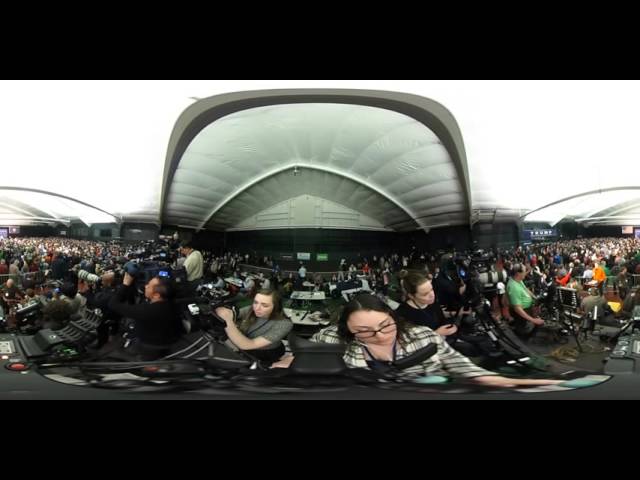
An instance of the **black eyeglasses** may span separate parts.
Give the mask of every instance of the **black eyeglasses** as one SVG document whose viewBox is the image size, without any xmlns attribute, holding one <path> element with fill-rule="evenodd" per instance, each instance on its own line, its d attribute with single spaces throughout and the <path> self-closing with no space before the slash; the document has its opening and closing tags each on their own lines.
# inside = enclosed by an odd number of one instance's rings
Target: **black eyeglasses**
<svg viewBox="0 0 640 480">
<path fill-rule="evenodd" d="M 396 326 L 396 322 L 392 320 L 391 323 L 387 323 L 387 324 L 375 330 L 370 330 L 364 331 L 354 332 L 354 336 L 361 339 L 366 338 L 371 338 L 375 336 L 378 332 L 383 333 L 389 333 L 394 330 Z"/>
</svg>

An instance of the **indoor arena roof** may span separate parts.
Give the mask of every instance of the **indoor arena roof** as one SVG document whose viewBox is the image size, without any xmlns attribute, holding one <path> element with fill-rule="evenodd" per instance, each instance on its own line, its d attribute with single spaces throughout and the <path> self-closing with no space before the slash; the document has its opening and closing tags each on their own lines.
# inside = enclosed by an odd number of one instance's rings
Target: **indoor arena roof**
<svg viewBox="0 0 640 480">
<path fill-rule="evenodd" d="M 78 219 L 88 224 L 123 220 L 221 230 L 294 227 L 349 228 L 406 231 L 486 220 L 521 219 L 554 224 L 568 217 L 587 224 L 640 224 L 640 169 L 635 167 L 640 149 L 636 137 L 640 127 L 640 82 L 631 81 L 1 81 L 0 86 L 0 156 L 3 166 L 0 183 L 0 223 L 16 225 L 28 223 L 66 223 Z"/>
</svg>

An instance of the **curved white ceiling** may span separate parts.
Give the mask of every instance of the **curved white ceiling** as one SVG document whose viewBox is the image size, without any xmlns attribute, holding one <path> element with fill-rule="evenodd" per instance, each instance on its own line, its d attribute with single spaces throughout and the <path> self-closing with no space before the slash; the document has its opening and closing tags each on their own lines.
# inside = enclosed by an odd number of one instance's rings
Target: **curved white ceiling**
<svg viewBox="0 0 640 480">
<path fill-rule="evenodd" d="M 422 123 L 397 112 L 366 106 L 324 103 L 276 105 L 244 110 L 219 119 L 200 132 L 192 141 L 180 160 L 169 190 L 165 218 L 168 223 L 198 228 L 205 227 L 219 229 L 233 228 L 245 218 L 292 197 L 305 194 L 326 198 L 378 220 L 391 230 L 408 230 L 447 222 L 452 224 L 467 223 L 468 216 L 461 184 L 449 154 L 438 137 Z M 292 176 L 294 167 L 305 171 L 298 176 Z"/>
<path fill-rule="evenodd" d="M 44 224 L 54 226 L 58 224 L 68 225 L 73 221 L 80 221 L 88 225 L 96 223 L 108 223 L 119 222 L 120 219 L 96 208 L 73 199 L 41 191 L 29 191 L 12 188 L 4 188 L 0 185 L 0 225 L 23 225 Z"/>
<path fill-rule="evenodd" d="M 180 113 L 199 99 L 237 91 L 291 88 L 338 88 L 404 92 L 436 100 L 453 114 L 463 135 L 471 192 L 472 218 L 501 218 L 505 212 L 525 212 L 576 194 L 622 186 L 640 186 L 640 169 L 636 168 L 640 151 L 637 134 L 640 129 L 640 83 L 636 81 L 322 81 L 0 81 L 0 157 L 3 168 L 2 185 L 50 191 L 77 199 L 129 220 L 159 222 L 163 175 L 169 139 Z M 590 212 L 597 223 L 626 223 L 639 212 L 632 207 L 640 201 L 636 191 L 620 201 L 601 196 L 592 209 L 581 209 L 582 202 L 568 202 L 561 212 L 540 210 L 526 219 L 556 222 L 560 213 L 582 218 Z M 288 136 L 289 143 L 269 148 L 272 153 L 302 154 L 319 152 L 330 142 L 315 131 L 312 143 L 305 144 L 301 132 Z M 419 202 L 420 191 L 406 179 L 407 192 L 391 191 L 387 201 L 400 203 L 419 218 L 432 204 Z M 342 178 L 361 176 L 376 158 L 369 150 Z M 242 187 L 245 178 L 229 167 L 230 177 L 218 180 Z M 366 150 L 357 135 L 342 144 Z M 375 179 L 381 190 L 393 186 L 389 178 Z M 195 209 L 189 224 L 199 221 L 207 212 Z M 233 198 L 220 212 L 233 210 Z M 384 176 L 383 168 L 373 166 L 380 176 Z M 248 188 L 244 194 L 261 198 Z M 334 124 L 327 131 L 336 131 Z"/>
</svg>

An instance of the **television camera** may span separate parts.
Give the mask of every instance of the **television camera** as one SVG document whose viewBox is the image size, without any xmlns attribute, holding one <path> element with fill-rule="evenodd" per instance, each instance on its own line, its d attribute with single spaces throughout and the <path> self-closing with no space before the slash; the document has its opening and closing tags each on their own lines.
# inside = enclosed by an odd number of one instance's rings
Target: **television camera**
<svg viewBox="0 0 640 480">
<path fill-rule="evenodd" d="M 606 361 L 604 371 L 609 374 L 640 374 L 640 306 L 635 306 L 632 312 L 631 317 L 627 323 L 620 331 L 616 344 L 609 357 Z"/>
<path fill-rule="evenodd" d="M 36 320 L 40 318 L 44 304 L 39 300 L 35 299 L 28 302 L 27 304 L 18 306 L 15 311 L 15 315 L 17 327 L 22 330 L 30 330 L 37 331 Z"/>
<path fill-rule="evenodd" d="M 114 271 L 119 277 L 123 277 L 125 272 L 134 278 L 137 290 L 142 290 L 145 284 L 156 276 L 164 277 L 178 283 L 182 283 L 186 278 L 183 272 L 174 270 L 169 263 L 163 261 L 147 260 L 135 260 L 119 259 L 115 266 Z"/>
<path fill-rule="evenodd" d="M 446 255 L 441 259 L 441 271 L 457 285 L 464 283 L 466 287 L 462 302 L 466 308 L 475 307 L 481 304 L 483 297 L 487 297 L 490 301 L 497 293 L 497 284 L 500 282 L 506 283 L 508 279 L 508 275 L 506 271 L 496 271 L 493 267 L 493 256 L 480 250 L 468 254 Z"/>
<path fill-rule="evenodd" d="M 230 296 L 230 292 L 226 290 L 219 288 L 214 287 L 214 283 L 205 283 L 200 285 L 196 289 L 196 293 L 200 296 L 208 299 L 214 302 L 220 301 Z"/>
<path fill-rule="evenodd" d="M 194 332 L 202 331 L 209 332 L 217 341 L 224 342 L 227 338 L 225 329 L 227 323 L 215 313 L 216 309 L 220 307 L 225 307 L 231 309 L 235 319 L 238 315 L 238 309 L 235 303 L 238 298 L 226 296 L 213 299 L 207 296 L 195 297 L 179 299 L 175 302 L 182 307 L 182 322 L 184 331 L 188 334 Z"/>
</svg>

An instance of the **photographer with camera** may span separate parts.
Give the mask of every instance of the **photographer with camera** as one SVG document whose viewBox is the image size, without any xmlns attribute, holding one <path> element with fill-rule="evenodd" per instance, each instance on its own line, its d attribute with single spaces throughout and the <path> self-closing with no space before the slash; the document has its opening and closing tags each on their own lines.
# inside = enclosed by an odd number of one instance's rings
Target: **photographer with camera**
<svg viewBox="0 0 640 480">
<path fill-rule="evenodd" d="M 133 338 L 128 338 L 122 348 L 129 354 L 141 360 L 154 360 L 167 354 L 171 345 L 178 340 L 181 330 L 180 318 L 173 301 L 175 294 L 174 288 L 167 279 L 159 276 L 154 277 L 145 285 L 144 292 L 145 302 L 133 305 L 125 303 L 127 297 L 135 288 L 135 278 L 129 272 L 125 271 L 122 284 L 115 296 L 108 301 L 108 308 L 124 317 L 129 318 L 133 321 Z"/>
<path fill-rule="evenodd" d="M 524 281 L 529 271 L 523 263 L 515 263 L 512 268 L 512 275 L 507 284 L 507 290 L 510 306 L 510 313 L 514 320 L 514 330 L 517 335 L 526 341 L 535 334 L 537 328 L 544 325 L 544 320 L 534 315 L 532 308 L 534 305 L 536 297 L 525 285 Z"/>
</svg>

